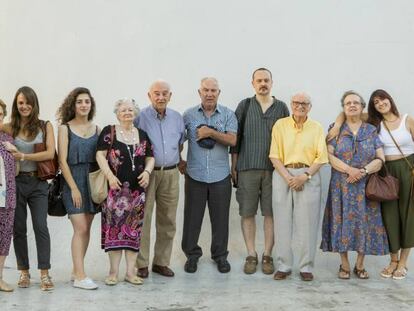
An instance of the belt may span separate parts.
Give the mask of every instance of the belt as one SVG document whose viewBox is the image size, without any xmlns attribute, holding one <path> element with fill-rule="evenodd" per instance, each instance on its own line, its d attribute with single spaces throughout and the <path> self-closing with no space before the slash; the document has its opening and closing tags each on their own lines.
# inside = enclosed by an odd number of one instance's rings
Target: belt
<svg viewBox="0 0 414 311">
<path fill-rule="evenodd" d="M 310 167 L 309 166 L 303 163 L 292 163 L 284 166 L 287 168 L 291 168 L 295 169 L 304 168 Z"/>
<path fill-rule="evenodd" d="M 37 177 L 38 173 L 37 175 L 37 171 L 26 172 L 22 171 L 17 175 L 27 176 L 36 177 Z"/>
<path fill-rule="evenodd" d="M 174 169 L 178 167 L 178 164 L 174 164 L 176 165 L 168 166 L 154 167 L 154 170 L 169 170 Z"/>
</svg>

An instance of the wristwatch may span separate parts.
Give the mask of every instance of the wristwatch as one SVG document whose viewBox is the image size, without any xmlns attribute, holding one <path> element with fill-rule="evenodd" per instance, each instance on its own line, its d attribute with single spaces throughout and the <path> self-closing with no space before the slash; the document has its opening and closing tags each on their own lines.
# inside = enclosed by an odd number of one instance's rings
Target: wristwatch
<svg viewBox="0 0 414 311">
<path fill-rule="evenodd" d="M 365 167 L 363 168 L 366 175 L 370 174 L 369 173 L 368 169 Z"/>
<path fill-rule="evenodd" d="M 312 179 L 312 175 L 308 172 L 304 172 L 304 173 L 307 177 L 308 180 L 311 180 Z"/>
</svg>

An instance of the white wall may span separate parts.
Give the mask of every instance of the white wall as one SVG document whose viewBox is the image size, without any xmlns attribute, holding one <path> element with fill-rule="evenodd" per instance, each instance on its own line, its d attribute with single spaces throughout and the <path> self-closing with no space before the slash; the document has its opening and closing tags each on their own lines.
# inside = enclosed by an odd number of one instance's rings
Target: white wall
<svg viewBox="0 0 414 311">
<path fill-rule="evenodd" d="M 90 88 L 98 103 L 97 122 L 102 125 L 113 122 L 112 105 L 116 99 L 127 96 L 134 97 L 142 107 L 147 104 L 146 94 L 148 85 L 156 78 L 163 78 L 171 82 L 173 89 L 172 107 L 180 111 L 198 103 L 197 90 L 201 76 L 212 75 L 219 79 L 222 89 L 221 102 L 235 109 L 239 100 L 253 93 L 250 83 L 251 71 L 260 66 L 266 66 L 274 72 L 274 94 L 286 102 L 294 92 L 304 90 L 312 96 L 314 104 L 312 116 L 327 126 L 339 110 L 339 99 L 345 90 L 354 89 L 362 93 L 366 100 L 375 88 L 384 88 L 391 93 L 401 111 L 413 114 L 414 56 L 414 2 L 409 0 L 322 0 L 284 1 L 278 0 L 234 1 L 157 0 L 149 1 L 125 0 L 38 0 L 34 1 L 14 0 L 0 0 L 0 96 L 10 105 L 15 92 L 22 85 L 32 86 L 40 98 L 42 118 L 53 119 L 57 107 L 69 91 L 76 86 L 85 86 Z"/>
</svg>

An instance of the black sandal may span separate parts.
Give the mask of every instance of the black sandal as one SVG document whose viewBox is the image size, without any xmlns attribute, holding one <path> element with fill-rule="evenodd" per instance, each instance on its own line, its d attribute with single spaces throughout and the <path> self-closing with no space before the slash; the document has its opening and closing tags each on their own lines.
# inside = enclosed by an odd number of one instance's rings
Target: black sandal
<svg viewBox="0 0 414 311">
<path fill-rule="evenodd" d="M 350 272 L 349 270 L 345 270 L 342 266 L 343 265 L 340 265 L 338 273 L 338 278 L 341 279 L 346 280 L 350 279 Z"/>
<path fill-rule="evenodd" d="M 364 269 L 366 268 L 359 269 L 355 266 L 353 271 L 356 276 L 360 279 L 369 279 L 369 277 L 368 272 Z"/>
</svg>

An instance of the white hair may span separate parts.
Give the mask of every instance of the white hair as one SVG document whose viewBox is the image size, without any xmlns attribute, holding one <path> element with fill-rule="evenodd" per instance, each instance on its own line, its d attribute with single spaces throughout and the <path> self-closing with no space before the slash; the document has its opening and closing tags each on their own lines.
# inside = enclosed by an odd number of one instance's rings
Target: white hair
<svg viewBox="0 0 414 311">
<path fill-rule="evenodd" d="M 292 102 L 294 98 L 299 96 L 304 97 L 306 101 L 310 104 L 311 104 L 311 98 L 307 93 L 303 92 L 301 92 L 294 94 L 291 98 L 291 102 Z"/>
<path fill-rule="evenodd" d="M 124 104 L 129 104 L 133 106 L 134 110 L 135 117 L 136 115 L 137 117 L 140 111 L 140 110 L 137 104 L 136 104 L 134 99 L 130 98 L 124 98 L 116 101 L 114 106 L 114 110 L 113 110 L 115 114 L 117 114 L 120 106 Z"/>
</svg>

